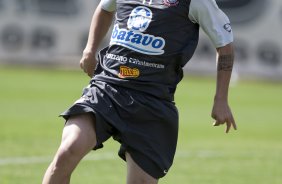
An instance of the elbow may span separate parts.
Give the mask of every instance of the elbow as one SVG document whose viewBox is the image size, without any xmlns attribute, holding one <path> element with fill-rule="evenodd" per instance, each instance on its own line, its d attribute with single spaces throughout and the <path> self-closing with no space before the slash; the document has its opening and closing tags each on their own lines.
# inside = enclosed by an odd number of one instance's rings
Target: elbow
<svg viewBox="0 0 282 184">
<path fill-rule="evenodd" d="M 234 49 L 233 42 L 230 43 L 224 46 L 217 48 L 217 52 L 218 56 L 227 55 L 232 56 L 233 59 L 234 57 Z"/>
<path fill-rule="evenodd" d="M 217 70 L 220 71 L 232 71 L 234 60 L 234 51 L 233 44 L 231 43 L 219 48 L 217 48 Z"/>
</svg>

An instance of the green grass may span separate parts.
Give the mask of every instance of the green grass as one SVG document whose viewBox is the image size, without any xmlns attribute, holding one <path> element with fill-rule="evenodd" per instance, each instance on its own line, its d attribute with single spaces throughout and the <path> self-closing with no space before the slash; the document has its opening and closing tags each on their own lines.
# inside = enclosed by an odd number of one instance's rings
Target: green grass
<svg viewBox="0 0 282 184">
<path fill-rule="evenodd" d="M 282 84 L 261 82 L 240 82 L 230 89 L 230 102 L 238 127 L 238 131 L 232 131 L 228 134 L 224 134 L 224 127 L 212 127 L 212 120 L 210 116 L 215 86 L 214 79 L 187 77 L 179 85 L 176 95 L 176 103 L 179 109 L 180 117 L 180 127 L 178 148 L 174 164 L 167 176 L 159 182 L 163 184 L 181 184 L 185 183 L 190 184 L 278 184 L 282 183 L 282 133 L 282 110 Z M 57 115 L 63 111 L 79 97 L 83 88 L 88 82 L 88 78 L 82 72 L 76 71 L 15 68 L 0 68 L 0 184 L 36 184 L 40 183 L 43 175 L 60 142 L 61 133 L 63 126 L 63 120 Z M 118 145 L 115 141 L 109 140 L 103 149 L 92 153 L 78 167 L 72 177 L 72 184 L 88 184 L 92 183 L 101 184 L 108 184 L 125 183 L 126 165 L 117 155 Z M 98 160 L 93 160 L 108 153 L 113 156 Z M 29 159 L 37 157 L 42 162 L 33 162 Z M 17 162 L 16 158 L 21 158 L 21 163 Z M 22 158 L 26 158 L 28 163 L 24 163 Z"/>
</svg>

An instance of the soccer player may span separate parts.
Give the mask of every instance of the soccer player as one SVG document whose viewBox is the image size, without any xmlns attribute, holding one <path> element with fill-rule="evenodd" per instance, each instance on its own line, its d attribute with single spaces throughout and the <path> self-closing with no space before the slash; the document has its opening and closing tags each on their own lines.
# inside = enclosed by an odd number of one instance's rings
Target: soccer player
<svg viewBox="0 0 282 184">
<path fill-rule="evenodd" d="M 94 13 L 90 28 L 88 41 L 80 63 L 81 68 L 91 77 L 90 84 L 84 89 L 82 97 L 75 102 L 68 110 L 61 114 L 66 120 L 63 132 L 61 144 L 52 162 L 46 172 L 43 180 L 43 184 L 65 184 L 70 182 L 71 174 L 82 158 L 93 149 L 101 148 L 106 140 L 111 137 L 120 142 L 119 156 L 127 162 L 127 184 L 154 184 L 169 171 L 175 154 L 178 132 L 178 112 L 174 102 L 174 95 L 177 85 L 183 77 L 183 67 L 190 60 L 197 46 L 199 35 L 199 28 L 201 27 L 214 44 L 217 52 L 217 79 L 212 116 L 215 120 L 214 126 L 225 124 L 227 134 L 232 126 L 236 130 L 236 125 L 231 111 L 228 104 L 228 89 L 234 60 L 233 47 L 233 35 L 229 20 L 225 14 L 220 10 L 214 0 L 102 0 Z M 95 57 L 99 45 L 110 27 L 115 13 L 115 20 L 109 46 L 99 51 L 98 61 Z"/>
</svg>

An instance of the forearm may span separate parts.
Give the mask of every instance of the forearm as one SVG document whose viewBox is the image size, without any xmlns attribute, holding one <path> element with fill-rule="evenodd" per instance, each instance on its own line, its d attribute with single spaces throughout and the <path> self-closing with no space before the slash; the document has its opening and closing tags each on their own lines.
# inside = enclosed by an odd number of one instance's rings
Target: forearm
<svg viewBox="0 0 282 184">
<path fill-rule="evenodd" d="M 99 5 L 96 9 L 92 18 L 91 24 L 89 32 L 87 44 L 85 49 L 84 52 L 87 52 L 96 53 L 97 50 L 99 46 L 109 29 L 111 25 L 114 13 L 106 11 L 101 8 L 101 4 L 99 4 Z"/>
<path fill-rule="evenodd" d="M 232 43 L 217 49 L 217 80 L 216 89 L 215 100 L 220 100 L 227 101 L 228 99 L 228 93 L 229 85 L 233 67 L 234 59 L 234 51 Z"/>
</svg>

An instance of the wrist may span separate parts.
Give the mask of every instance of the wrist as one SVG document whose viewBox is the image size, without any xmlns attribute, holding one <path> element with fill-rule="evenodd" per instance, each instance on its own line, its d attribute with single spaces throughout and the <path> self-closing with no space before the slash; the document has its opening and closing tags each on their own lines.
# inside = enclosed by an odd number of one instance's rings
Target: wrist
<svg viewBox="0 0 282 184">
<path fill-rule="evenodd" d="M 82 54 L 85 56 L 95 56 L 96 54 L 96 52 L 90 49 L 84 48 L 86 49 L 84 49 Z"/>
<path fill-rule="evenodd" d="M 227 102 L 228 100 L 228 96 L 226 95 L 215 95 L 214 100 L 214 101 L 219 102 Z"/>
<path fill-rule="evenodd" d="M 98 49 L 96 49 L 98 48 L 91 45 L 87 44 L 84 50 L 83 49 L 83 54 L 91 54 L 95 55 Z"/>
</svg>

